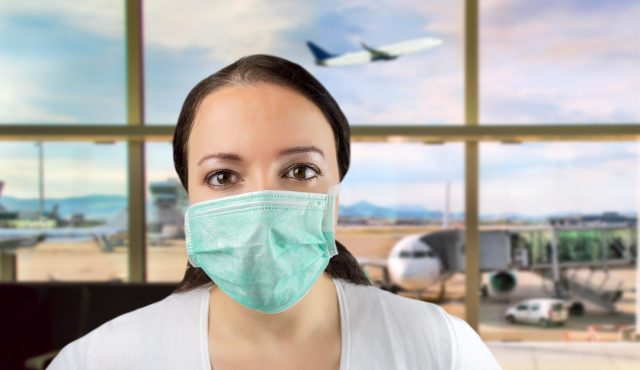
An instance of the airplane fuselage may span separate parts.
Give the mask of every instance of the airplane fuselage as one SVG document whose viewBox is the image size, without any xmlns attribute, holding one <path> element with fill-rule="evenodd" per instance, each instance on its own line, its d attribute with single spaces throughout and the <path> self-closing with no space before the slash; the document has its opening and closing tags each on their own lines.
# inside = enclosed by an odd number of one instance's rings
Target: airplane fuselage
<svg viewBox="0 0 640 370">
<path fill-rule="evenodd" d="M 401 239 L 393 248 L 387 259 L 387 264 L 390 277 L 393 283 L 406 290 L 418 291 L 427 289 L 437 283 L 441 279 L 443 272 L 443 268 L 441 260 L 434 254 L 430 247 L 419 239 L 418 236 L 413 235 Z"/>
<path fill-rule="evenodd" d="M 339 54 L 331 54 L 312 42 L 306 42 L 314 56 L 316 65 L 323 66 L 342 66 L 366 63 L 377 61 L 388 61 L 397 59 L 401 55 L 411 53 L 437 46 L 443 42 L 439 39 L 431 38 L 419 38 L 421 39 L 408 40 L 403 42 L 377 47 L 371 47 L 361 42 L 364 51 Z"/>
</svg>

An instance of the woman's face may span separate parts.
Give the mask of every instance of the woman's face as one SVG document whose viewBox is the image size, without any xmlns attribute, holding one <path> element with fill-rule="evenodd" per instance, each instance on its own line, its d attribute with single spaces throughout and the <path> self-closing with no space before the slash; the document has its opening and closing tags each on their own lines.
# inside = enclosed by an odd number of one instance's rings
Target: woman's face
<svg viewBox="0 0 640 370">
<path fill-rule="evenodd" d="M 205 97 L 198 108 L 188 143 L 188 193 L 191 204 L 207 200 L 248 192 L 263 190 L 283 190 L 324 193 L 333 185 L 339 183 L 339 176 L 334 139 L 331 127 L 319 109 L 312 102 L 293 90 L 269 83 L 260 83 L 253 85 L 225 87 Z"/>
</svg>

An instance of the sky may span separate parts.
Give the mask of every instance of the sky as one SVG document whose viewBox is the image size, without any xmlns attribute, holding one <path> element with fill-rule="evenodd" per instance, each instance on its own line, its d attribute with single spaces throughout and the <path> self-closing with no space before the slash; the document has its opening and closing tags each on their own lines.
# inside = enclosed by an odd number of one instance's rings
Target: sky
<svg viewBox="0 0 640 370">
<path fill-rule="evenodd" d="M 463 123 L 463 46 L 462 1 L 333 1 L 182 1 L 146 0 L 144 6 L 146 122 L 156 124 L 174 124 L 184 97 L 195 83 L 245 54 L 262 53 L 276 54 L 301 64 L 319 79 L 334 96 L 352 124 L 421 124 L 454 125 Z M 480 12 L 480 117 L 483 124 L 640 123 L 640 4 L 636 1 L 530 1 L 482 0 Z M 0 123 L 88 124 L 125 122 L 124 7 L 122 1 L 28 1 L 0 2 Z M 635 143 L 534 143 L 518 145 L 481 144 L 481 213 L 516 213 L 534 215 L 563 212 L 635 211 L 639 153 Z M 442 210 L 446 183 L 451 183 L 451 211 L 463 211 L 463 146 L 457 142 L 444 145 L 355 143 L 351 168 L 342 188 L 341 201 L 348 204 L 363 200 L 382 205 L 409 204 Z M 126 144 L 46 143 L 46 195 L 59 197 L 89 194 L 126 194 Z M 334 54 L 360 50 L 360 41 L 375 46 L 426 36 L 440 38 L 443 45 L 391 61 L 339 68 L 317 67 L 303 42 L 312 40 Z M 33 143 L 0 143 L 0 163 L 0 180 L 6 181 L 5 194 L 20 197 L 37 197 L 37 149 Z M 175 177 L 169 144 L 148 144 L 147 178 L 152 181 Z"/>
</svg>

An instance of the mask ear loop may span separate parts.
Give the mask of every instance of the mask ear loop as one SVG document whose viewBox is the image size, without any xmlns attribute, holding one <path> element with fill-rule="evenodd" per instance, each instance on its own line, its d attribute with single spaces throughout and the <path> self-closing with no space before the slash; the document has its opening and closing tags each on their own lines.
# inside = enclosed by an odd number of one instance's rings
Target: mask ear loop
<svg viewBox="0 0 640 370">
<path fill-rule="evenodd" d="M 189 218 L 190 210 L 191 206 L 190 206 L 185 213 L 184 218 L 185 241 L 187 253 L 188 260 L 191 265 L 198 268 L 200 267 L 191 257 L 191 235 L 189 225 Z"/>
<path fill-rule="evenodd" d="M 323 217 L 323 222 L 322 229 L 326 237 L 327 235 L 331 240 L 328 241 L 328 258 L 338 254 L 337 247 L 335 241 L 335 232 L 334 228 L 335 214 L 335 201 L 339 193 L 341 183 L 338 183 L 329 188 L 326 194 L 326 198 L 325 213 Z"/>
</svg>

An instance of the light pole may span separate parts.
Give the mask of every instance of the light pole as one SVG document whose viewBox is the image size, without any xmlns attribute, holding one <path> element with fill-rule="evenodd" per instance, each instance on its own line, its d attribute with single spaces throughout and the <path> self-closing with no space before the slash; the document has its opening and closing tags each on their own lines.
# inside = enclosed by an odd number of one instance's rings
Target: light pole
<svg viewBox="0 0 640 370">
<path fill-rule="evenodd" d="M 43 151 L 43 142 L 39 140 L 36 144 L 37 148 L 38 147 L 39 169 L 38 179 L 39 181 L 39 219 L 43 218 L 44 212 L 44 174 Z"/>
</svg>

